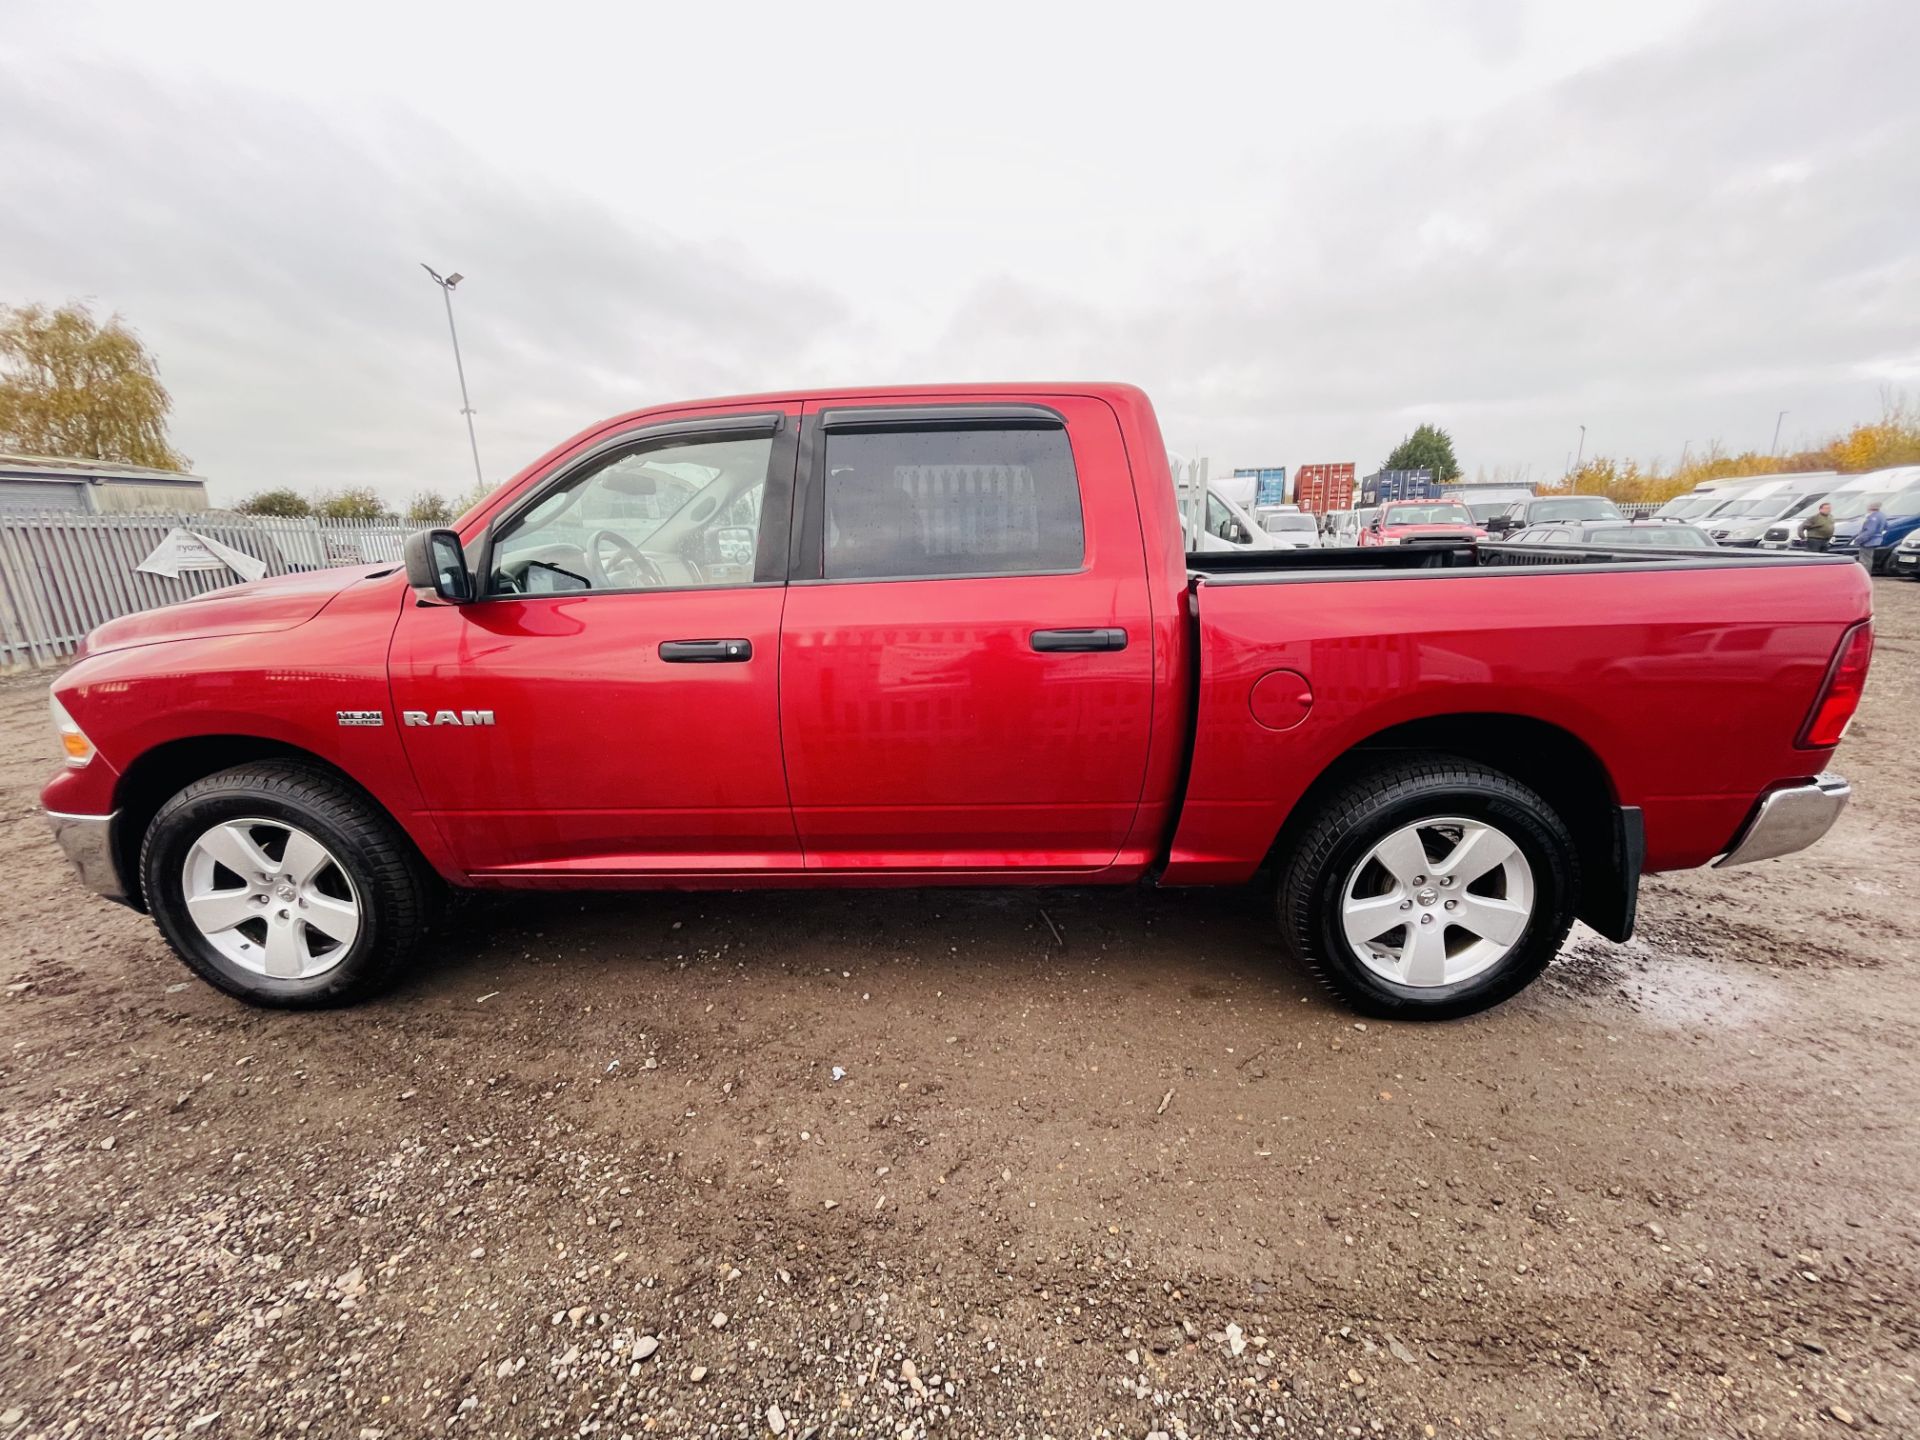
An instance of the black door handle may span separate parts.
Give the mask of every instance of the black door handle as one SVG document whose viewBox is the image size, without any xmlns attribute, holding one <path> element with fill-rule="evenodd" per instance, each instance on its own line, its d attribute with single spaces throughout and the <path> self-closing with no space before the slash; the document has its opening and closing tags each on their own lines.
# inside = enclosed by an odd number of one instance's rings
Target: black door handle
<svg viewBox="0 0 1920 1440">
<path fill-rule="evenodd" d="M 1032 633 L 1030 639 L 1033 651 L 1045 653 L 1117 651 L 1126 649 L 1128 641 L 1127 632 L 1122 628 L 1043 629 Z"/>
<path fill-rule="evenodd" d="M 661 642 L 658 647 L 659 658 L 670 663 L 745 663 L 752 658 L 752 641 L 745 639 L 714 639 L 710 640 L 681 640 Z"/>
</svg>

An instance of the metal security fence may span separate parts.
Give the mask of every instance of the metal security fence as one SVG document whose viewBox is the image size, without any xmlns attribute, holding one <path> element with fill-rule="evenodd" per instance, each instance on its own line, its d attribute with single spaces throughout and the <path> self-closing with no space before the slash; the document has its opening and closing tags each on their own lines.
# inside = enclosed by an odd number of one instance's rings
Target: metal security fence
<svg viewBox="0 0 1920 1440">
<path fill-rule="evenodd" d="M 256 517 L 225 513 L 114 515 L 54 512 L 34 514 L 0 513 L 0 670 L 62 664 L 91 629 L 115 617 L 192 598 L 240 582 L 232 569 L 182 569 L 176 577 L 139 570 L 177 527 L 264 563 L 267 576 L 356 564 L 398 563 L 405 538 L 415 527 L 404 524 Z"/>
</svg>

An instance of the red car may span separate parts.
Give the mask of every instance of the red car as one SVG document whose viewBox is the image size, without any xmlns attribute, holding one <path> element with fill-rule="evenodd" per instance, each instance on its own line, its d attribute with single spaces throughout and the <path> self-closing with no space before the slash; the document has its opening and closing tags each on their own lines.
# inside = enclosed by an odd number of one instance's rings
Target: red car
<svg viewBox="0 0 1920 1440">
<path fill-rule="evenodd" d="M 1437 500 L 1392 501 L 1383 506 L 1369 528 L 1359 534 L 1358 543 L 1363 546 L 1486 540 L 1487 532 L 1478 525 L 1467 506 L 1457 501 Z"/>
<path fill-rule="evenodd" d="M 1808 845 L 1830 826 L 1848 791 L 1824 769 L 1858 701 L 1871 649 L 1868 580 L 1859 566 L 1826 557 L 1654 554 L 1565 565 L 1539 548 L 1432 545 L 1187 557 L 1160 429 L 1138 389 L 1102 384 L 769 394 L 622 415 L 560 444 L 447 529 L 414 536 L 404 566 L 365 565 L 263 580 L 103 625 L 52 690 L 67 766 L 43 792 L 52 824 L 87 885 L 149 912 L 186 964 L 215 986 L 260 1005 L 321 1006 L 365 997 L 395 980 L 456 888 L 835 887 L 877 885 L 1239 885 L 1271 873 L 1282 942 L 1357 1007 L 1412 1017 L 1458 1016 L 1510 997 L 1546 966 L 1577 916 L 1616 940 L 1630 935 L 1643 872 L 1764 858 Z"/>
</svg>

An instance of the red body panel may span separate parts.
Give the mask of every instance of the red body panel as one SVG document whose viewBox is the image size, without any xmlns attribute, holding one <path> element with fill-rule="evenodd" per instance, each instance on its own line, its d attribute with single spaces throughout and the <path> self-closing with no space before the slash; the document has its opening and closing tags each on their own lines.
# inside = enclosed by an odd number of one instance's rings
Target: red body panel
<svg viewBox="0 0 1920 1440">
<path fill-rule="evenodd" d="M 106 625 L 54 689 L 100 753 L 46 787 L 49 809 L 100 816 L 120 806 L 127 767 L 168 741 L 232 735 L 297 747 L 339 766 L 387 808 L 450 881 L 513 886 L 700 885 L 1130 881 L 1161 860 L 1168 883 L 1239 882 L 1254 871 L 1298 797 L 1343 753 L 1393 725 L 1434 716 L 1488 713 L 1528 717 L 1569 731 L 1599 758 L 1620 803 L 1643 808 L 1649 869 L 1696 865 L 1719 852 L 1765 789 L 1819 772 L 1829 754 L 1792 745 L 1844 630 L 1870 613 L 1859 567 L 1804 563 L 1628 573 L 1436 571 L 1205 580 L 1191 588 L 1165 449 L 1147 397 L 1127 385 L 950 387 L 742 397 L 624 415 L 556 447 L 458 522 L 469 542 L 519 497 L 606 437 L 661 419 L 782 410 L 792 419 L 828 403 L 1042 403 L 1064 416 L 1081 489 L 1087 551 L 1075 573 L 956 579 L 780 582 L 697 589 L 514 596 L 458 607 L 417 598 L 402 574 L 357 568 L 259 583 Z M 718 636 L 752 640 L 751 664 L 665 665 L 660 641 Z M 1123 628 L 1123 651 L 1036 654 L 1035 628 Z M 493 724 L 406 725 L 402 714 L 485 708 Z M 383 725 L 341 725 L 343 710 L 382 711 Z"/>
<path fill-rule="evenodd" d="M 1608 770 L 1619 803 L 1643 807 L 1649 870 L 1696 867 L 1724 850 L 1759 794 L 1781 781 L 1817 775 L 1831 754 L 1792 745 L 1843 633 L 1867 613 L 1867 582 L 1825 567 L 1682 571 L 1661 575 L 1460 572 L 1296 584 L 1202 584 L 1202 678 L 1192 774 L 1165 878 L 1170 883 L 1233 883 L 1251 875 L 1301 794 L 1334 758 L 1391 726 L 1440 714 L 1520 715 L 1557 725 L 1585 743 Z M 1254 684 L 1279 667 L 1307 677 L 1315 698 L 1305 721 L 1281 733 L 1259 724 L 1248 703 Z"/>
<path fill-rule="evenodd" d="M 1082 492 L 1085 558 L 1078 574 L 804 583 L 789 587 L 780 655 L 781 728 L 794 813 L 809 866 L 822 869 L 1101 869 L 1113 863 L 1133 826 L 1144 784 L 1154 699 L 1153 635 L 1141 534 L 1125 447 L 1113 408 L 1098 399 L 1060 397 L 1052 403 L 1065 416 Z M 1040 628 L 1125 629 L 1128 647 L 1109 653 L 1035 653 L 1028 636 Z"/>
</svg>

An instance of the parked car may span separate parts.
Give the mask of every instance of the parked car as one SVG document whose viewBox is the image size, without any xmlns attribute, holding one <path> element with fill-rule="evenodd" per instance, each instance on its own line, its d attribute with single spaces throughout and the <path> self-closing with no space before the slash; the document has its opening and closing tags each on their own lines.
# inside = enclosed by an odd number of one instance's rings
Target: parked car
<svg viewBox="0 0 1920 1440">
<path fill-rule="evenodd" d="M 1829 493 L 1825 483 L 1816 481 L 1810 490 L 1798 484 L 1785 486 L 1771 494 L 1714 514 L 1701 523 L 1717 544 L 1738 548 L 1759 548 L 1771 533 L 1783 527 L 1790 530 Z"/>
<path fill-rule="evenodd" d="M 1893 551 L 1887 566 L 1889 572 L 1911 579 L 1920 579 L 1920 528 L 1908 534 Z"/>
<path fill-rule="evenodd" d="M 1785 484 L 1798 480 L 1809 488 L 1815 488 L 1806 483 L 1816 478 L 1837 481 L 1833 471 L 1789 476 L 1779 474 L 1733 477 L 1704 481 L 1686 494 L 1670 500 L 1655 511 L 1652 518 L 1663 520 L 1677 519 L 1705 526 L 1715 515 L 1725 512 L 1735 502 L 1771 493 Z"/>
<path fill-rule="evenodd" d="M 1880 511 L 1887 517 L 1887 527 L 1874 550 L 1871 567 L 1873 574 L 1886 573 L 1898 546 L 1920 526 L 1920 484 L 1885 498 Z M 1841 554 L 1856 560 L 1860 558 L 1856 541 L 1864 515 L 1850 520 L 1844 533 L 1839 525 L 1828 553 Z"/>
<path fill-rule="evenodd" d="M 1456 545 L 1184 555 L 1175 492 L 1152 407 L 1134 387 L 1102 385 L 786 393 L 641 410 L 581 432 L 446 527 L 410 537 L 405 562 L 262 580 L 102 625 L 52 688 L 52 718 L 67 763 L 42 792 L 53 830 L 87 886 L 150 912 L 171 947 L 205 981 L 257 1005 L 311 1007 L 355 1001 L 396 981 L 452 890 L 910 885 L 1238 885 L 1272 872 L 1284 945 L 1355 1006 L 1413 1019 L 1465 1014 L 1512 996 L 1547 965 L 1577 917 L 1616 941 L 1630 937 L 1642 873 L 1772 857 L 1814 842 L 1849 794 L 1825 769 L 1859 700 L 1872 646 L 1870 583 L 1859 566 L 1821 556 L 1643 551 L 1562 567 L 1541 547 Z M 661 515 L 662 476 L 693 490 Z"/>
<path fill-rule="evenodd" d="M 1547 522 L 1598 519 L 1621 521 L 1626 518 L 1612 500 L 1604 496 L 1572 495 L 1539 497 L 1514 502 L 1487 522 L 1486 530 L 1495 535 Z"/>
<path fill-rule="evenodd" d="M 1258 519 L 1263 530 L 1280 544 L 1296 548 L 1316 548 L 1322 545 L 1319 518 L 1312 513 L 1296 510 L 1273 510 L 1258 514 Z"/>
<path fill-rule="evenodd" d="M 1584 545 L 1599 548 L 1638 548 L 1713 550 L 1716 543 L 1699 527 L 1681 522 L 1648 519 L 1633 521 L 1584 520 L 1538 525 L 1501 537 L 1506 543 Z"/>
<path fill-rule="evenodd" d="M 1326 533 L 1326 544 L 1330 547 L 1353 547 L 1358 545 L 1360 533 L 1370 525 L 1373 517 L 1378 513 L 1377 507 L 1361 507 L 1353 510 L 1333 513 L 1329 518 L 1329 527 Z"/>
<path fill-rule="evenodd" d="M 1454 542 L 1487 539 L 1486 533 L 1474 521 L 1471 511 L 1463 503 L 1447 500 L 1391 501 L 1381 507 L 1358 537 L 1358 545 L 1365 546 Z"/>
</svg>

